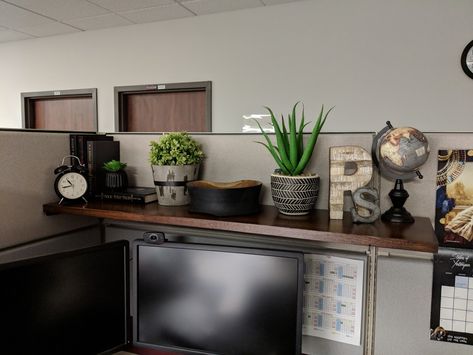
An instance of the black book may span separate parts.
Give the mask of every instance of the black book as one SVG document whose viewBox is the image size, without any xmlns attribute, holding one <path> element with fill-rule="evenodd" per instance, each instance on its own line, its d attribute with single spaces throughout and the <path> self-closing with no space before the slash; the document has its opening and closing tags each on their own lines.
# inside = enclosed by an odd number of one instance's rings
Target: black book
<svg viewBox="0 0 473 355">
<path fill-rule="evenodd" d="M 120 192 L 109 192 L 105 191 L 100 193 L 95 194 L 96 198 L 104 200 L 119 201 L 137 203 L 145 204 L 150 202 L 157 201 L 158 197 L 157 198 L 156 188 L 152 187 L 129 187 L 126 191 Z"/>
<path fill-rule="evenodd" d="M 108 136 L 101 134 L 96 134 L 90 133 L 92 134 L 70 134 L 70 155 L 76 156 L 80 159 L 81 163 L 87 167 L 87 141 L 113 141 L 113 136 Z M 72 165 L 76 165 L 77 161 L 73 158 Z"/>
<path fill-rule="evenodd" d="M 110 141 L 92 140 L 87 142 L 87 162 L 88 172 L 89 196 L 94 197 L 95 195 L 104 191 L 105 177 L 105 171 L 103 168 L 103 164 L 111 160 L 120 160 L 120 151 L 119 142 L 115 141 Z"/>
</svg>

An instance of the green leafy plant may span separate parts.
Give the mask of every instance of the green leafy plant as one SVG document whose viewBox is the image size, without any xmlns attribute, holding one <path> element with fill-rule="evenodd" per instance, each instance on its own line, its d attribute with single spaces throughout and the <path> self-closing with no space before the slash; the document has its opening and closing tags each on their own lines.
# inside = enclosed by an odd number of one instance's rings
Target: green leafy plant
<svg viewBox="0 0 473 355">
<path fill-rule="evenodd" d="M 185 132 L 175 132 L 173 133 L 169 133 L 162 136 L 159 141 L 154 141 L 150 142 L 151 151 L 150 149 L 149 161 L 153 165 L 188 165 L 199 164 L 205 157 L 200 145 Z"/>
<path fill-rule="evenodd" d="M 305 122 L 304 108 L 302 108 L 302 115 L 298 126 L 297 124 L 296 111 L 298 103 L 297 101 L 288 117 L 288 128 L 282 115 L 281 120 L 281 126 L 277 121 L 273 112 L 268 106 L 264 107 L 269 111 L 271 118 L 271 122 L 275 132 L 276 140 L 276 144 L 272 143 L 268 135 L 263 129 L 258 121 L 255 120 L 261 132 L 265 138 L 266 144 L 262 142 L 256 142 L 266 147 L 274 159 L 283 174 L 294 176 L 302 174 L 304 170 L 309 162 L 313 152 L 320 132 L 326 121 L 328 114 L 332 111 L 333 107 L 324 113 L 324 105 L 322 108 L 305 147 L 303 141 L 303 134 L 304 128 L 309 124 Z"/>
<path fill-rule="evenodd" d="M 103 168 L 104 169 L 107 171 L 112 172 L 116 172 L 122 170 L 126 168 L 127 164 L 116 160 L 111 160 L 111 161 L 104 163 Z"/>
</svg>

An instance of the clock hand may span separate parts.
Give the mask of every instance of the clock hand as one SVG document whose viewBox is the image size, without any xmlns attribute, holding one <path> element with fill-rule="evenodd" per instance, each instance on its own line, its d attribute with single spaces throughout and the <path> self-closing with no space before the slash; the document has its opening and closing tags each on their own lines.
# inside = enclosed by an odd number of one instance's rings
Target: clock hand
<svg viewBox="0 0 473 355">
<path fill-rule="evenodd" d="M 67 186 L 62 186 L 62 188 L 69 188 L 74 186 L 72 185 L 65 185 Z"/>
<path fill-rule="evenodd" d="M 66 178 L 67 183 L 68 181 L 71 186 L 73 185 L 68 178 L 67 180 Z"/>
</svg>

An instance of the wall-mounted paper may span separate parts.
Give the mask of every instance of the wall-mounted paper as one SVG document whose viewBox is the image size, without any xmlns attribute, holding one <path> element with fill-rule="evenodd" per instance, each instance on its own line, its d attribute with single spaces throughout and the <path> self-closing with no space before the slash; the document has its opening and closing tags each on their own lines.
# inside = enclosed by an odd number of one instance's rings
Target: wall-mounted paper
<svg viewBox="0 0 473 355">
<path fill-rule="evenodd" d="M 305 276 L 303 331 L 303 335 L 315 336 L 359 346 L 361 341 L 364 261 L 354 259 L 315 254 L 305 254 L 306 271 Z"/>
<path fill-rule="evenodd" d="M 443 248 L 439 248 L 438 254 L 434 258 L 433 290 L 432 295 L 431 323 L 430 336 L 431 340 L 441 341 L 473 345 L 473 269 L 472 265 L 473 259 L 473 251 L 464 249 Z"/>
</svg>

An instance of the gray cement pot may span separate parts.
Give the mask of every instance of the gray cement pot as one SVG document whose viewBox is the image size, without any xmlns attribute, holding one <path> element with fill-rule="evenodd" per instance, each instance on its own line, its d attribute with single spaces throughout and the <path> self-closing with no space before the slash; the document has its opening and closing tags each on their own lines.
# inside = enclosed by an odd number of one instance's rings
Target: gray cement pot
<svg viewBox="0 0 473 355">
<path fill-rule="evenodd" d="M 159 205 L 174 206 L 186 205 L 190 203 L 190 197 L 186 183 L 192 181 L 197 180 L 199 171 L 199 165 L 164 166 L 160 166 L 152 165 L 153 177 L 158 197 L 158 201 Z"/>
</svg>

